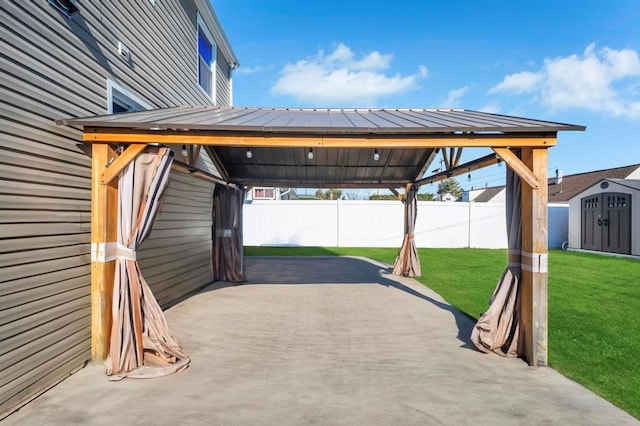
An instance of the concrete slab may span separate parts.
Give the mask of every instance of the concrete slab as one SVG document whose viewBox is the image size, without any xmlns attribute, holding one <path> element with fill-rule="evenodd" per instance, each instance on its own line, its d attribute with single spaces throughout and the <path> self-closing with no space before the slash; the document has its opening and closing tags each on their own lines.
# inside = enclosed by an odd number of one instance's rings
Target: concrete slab
<svg viewBox="0 0 640 426">
<path fill-rule="evenodd" d="M 517 424 L 579 425 L 640 425 L 639 421 L 551 369 L 528 367 L 524 362 L 481 353 L 473 349 L 468 338 L 473 323 L 430 290 L 415 281 L 391 276 L 385 266 L 365 259 L 328 257 L 324 258 L 247 258 L 247 284 L 233 286 L 223 283 L 212 286 L 166 311 L 169 324 L 193 359 L 189 370 L 161 379 L 108 382 L 100 365 L 88 366 L 3 421 L 3 425 L 198 425 L 202 424 L 229 425 L 410 425 Z"/>
</svg>

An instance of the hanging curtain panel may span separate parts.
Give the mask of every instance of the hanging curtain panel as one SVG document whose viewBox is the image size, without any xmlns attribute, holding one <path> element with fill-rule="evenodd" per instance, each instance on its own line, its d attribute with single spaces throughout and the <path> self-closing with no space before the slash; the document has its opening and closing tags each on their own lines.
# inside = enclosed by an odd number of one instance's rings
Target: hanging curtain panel
<svg viewBox="0 0 640 426">
<path fill-rule="evenodd" d="M 245 191 L 221 185 L 217 185 L 214 191 L 214 202 L 213 213 L 214 217 L 213 248 L 213 272 L 214 280 L 219 280 L 233 282 L 244 282 L 243 255 L 242 216 L 242 210 Z"/>
<path fill-rule="evenodd" d="M 394 275 L 409 277 L 416 277 L 421 275 L 421 269 L 414 237 L 414 233 L 417 216 L 417 189 L 411 188 L 407 193 L 407 198 L 405 202 L 404 229 L 404 240 L 400 251 L 395 261 L 393 271 Z"/>
<path fill-rule="evenodd" d="M 520 308 L 521 286 L 521 250 L 522 246 L 521 237 L 521 180 L 511 169 L 507 169 L 506 196 L 506 210 L 509 256 L 509 263 L 507 267 L 490 298 L 489 308 L 479 319 L 472 332 L 471 339 L 477 348 L 484 352 L 493 352 L 503 356 L 516 357 L 523 354 L 520 336 Z"/>
<path fill-rule="evenodd" d="M 141 154 L 121 173 L 119 181 L 118 222 L 116 269 L 113 296 L 110 350 L 106 363 L 106 372 L 114 381 L 126 377 L 146 378 L 163 376 L 187 368 L 189 359 L 178 342 L 170 332 L 163 313 L 142 274 L 136 255 L 137 249 L 150 232 L 155 218 L 159 210 L 163 191 L 167 184 L 173 159 L 171 151 L 167 148 L 149 148 L 145 153 Z"/>
</svg>

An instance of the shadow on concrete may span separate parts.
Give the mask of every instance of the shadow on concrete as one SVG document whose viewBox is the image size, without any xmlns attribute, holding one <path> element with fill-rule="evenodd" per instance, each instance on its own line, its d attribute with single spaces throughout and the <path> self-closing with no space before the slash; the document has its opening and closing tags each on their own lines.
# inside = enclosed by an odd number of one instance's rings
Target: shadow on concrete
<svg viewBox="0 0 640 426">
<path fill-rule="evenodd" d="M 365 258 L 329 256 L 301 257 L 289 256 L 251 256 L 245 258 L 245 275 L 248 281 L 241 283 L 215 282 L 202 291 L 213 291 L 223 288 L 235 286 L 260 285 L 316 285 L 320 284 L 335 285 L 365 284 L 380 285 L 398 290 L 429 303 L 449 313 L 454 317 L 458 331 L 457 338 L 462 343 L 461 347 L 476 350 L 470 339 L 471 333 L 474 323 L 469 317 L 447 303 L 436 299 L 413 288 L 404 283 L 408 279 L 391 275 L 393 269 L 389 265 Z M 426 292 L 430 291 L 417 281 L 412 280 L 420 289 L 424 288 Z"/>
<path fill-rule="evenodd" d="M 470 340 L 470 338 L 474 323 L 468 316 L 450 305 L 446 303 L 441 302 L 419 292 L 400 283 L 391 281 L 393 282 L 389 286 L 426 301 L 443 310 L 450 312 L 455 319 L 457 328 L 458 328 L 457 339 L 462 342 L 461 348 L 477 350 Z"/>
</svg>

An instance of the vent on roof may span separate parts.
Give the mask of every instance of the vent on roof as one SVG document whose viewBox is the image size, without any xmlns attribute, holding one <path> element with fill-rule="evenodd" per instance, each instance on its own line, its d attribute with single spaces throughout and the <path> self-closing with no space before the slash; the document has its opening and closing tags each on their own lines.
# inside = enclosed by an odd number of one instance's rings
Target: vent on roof
<svg viewBox="0 0 640 426">
<path fill-rule="evenodd" d="M 559 184 L 562 182 L 563 178 L 563 170 L 557 169 L 556 169 L 555 173 L 556 175 L 555 180 L 555 184 Z"/>
</svg>

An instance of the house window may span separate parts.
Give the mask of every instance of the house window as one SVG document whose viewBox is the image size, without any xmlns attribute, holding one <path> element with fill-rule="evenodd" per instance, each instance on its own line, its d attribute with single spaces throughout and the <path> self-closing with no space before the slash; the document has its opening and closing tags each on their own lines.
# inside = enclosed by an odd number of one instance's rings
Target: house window
<svg viewBox="0 0 640 426">
<path fill-rule="evenodd" d="M 258 200 L 262 199 L 263 200 L 271 200 L 275 199 L 275 193 L 274 188 L 254 188 L 254 190 L 253 199 Z"/>
<path fill-rule="evenodd" d="M 149 104 L 136 95 L 131 91 L 125 88 L 111 79 L 107 79 L 108 113 L 117 113 L 138 111 L 153 108 Z"/>
<path fill-rule="evenodd" d="M 200 15 L 198 13 L 197 26 L 198 65 L 198 83 L 200 87 L 213 102 L 216 103 L 215 78 L 216 52 L 217 48 L 214 40 L 210 32 L 204 23 Z"/>
</svg>

